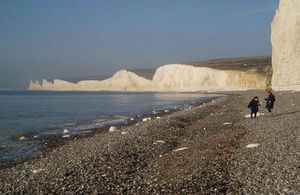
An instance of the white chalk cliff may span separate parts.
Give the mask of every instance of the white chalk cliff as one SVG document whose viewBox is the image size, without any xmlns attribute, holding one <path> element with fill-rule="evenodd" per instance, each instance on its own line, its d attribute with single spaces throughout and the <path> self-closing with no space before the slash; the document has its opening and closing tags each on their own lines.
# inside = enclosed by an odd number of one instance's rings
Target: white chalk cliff
<svg viewBox="0 0 300 195">
<path fill-rule="evenodd" d="M 279 8 L 277 9 L 276 14 L 271 25 L 272 58 L 273 75 L 272 80 L 272 88 L 276 90 L 291 90 L 300 91 L 300 0 L 280 0 Z"/>
<path fill-rule="evenodd" d="M 165 65 L 158 68 L 155 73 L 152 80 L 149 80 L 139 76 L 132 72 L 124 70 L 119 71 L 110 78 L 102 81 L 94 80 L 88 80 L 80 81 L 77 83 L 73 83 L 57 79 L 55 79 L 53 83 L 45 80 L 40 83 L 37 81 L 30 81 L 29 90 L 44 90 L 67 91 L 73 90 L 76 91 L 148 91 L 171 92 L 203 91 L 225 91 L 236 90 L 259 89 L 264 89 L 266 84 L 266 78 L 255 73 L 249 73 L 241 71 L 225 70 L 221 70 L 203 67 L 194 67 L 189 65 L 177 64 L 172 64 L 170 65 Z"/>
</svg>

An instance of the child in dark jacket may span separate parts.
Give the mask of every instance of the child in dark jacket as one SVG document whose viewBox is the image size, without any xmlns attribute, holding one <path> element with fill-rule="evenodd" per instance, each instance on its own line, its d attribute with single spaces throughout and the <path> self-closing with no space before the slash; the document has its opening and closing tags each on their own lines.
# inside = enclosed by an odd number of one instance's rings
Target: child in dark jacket
<svg viewBox="0 0 300 195">
<path fill-rule="evenodd" d="M 270 118 L 272 116 L 273 116 L 272 110 L 274 106 L 274 104 L 275 100 L 276 102 L 275 97 L 271 91 L 267 91 L 267 98 L 265 98 L 266 102 L 266 106 L 265 106 L 267 109 L 269 113 Z"/>
<path fill-rule="evenodd" d="M 254 118 L 256 118 L 257 113 L 259 109 L 258 106 L 259 108 L 260 104 L 259 100 L 257 96 L 255 96 L 250 102 L 248 105 L 248 108 L 251 108 L 251 118 L 253 118 L 253 114 L 254 114 Z"/>
</svg>

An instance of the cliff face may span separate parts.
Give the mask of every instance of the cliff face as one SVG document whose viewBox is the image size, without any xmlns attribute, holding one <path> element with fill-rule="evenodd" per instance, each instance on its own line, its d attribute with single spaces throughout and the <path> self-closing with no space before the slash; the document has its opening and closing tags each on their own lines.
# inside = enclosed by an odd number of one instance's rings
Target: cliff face
<svg viewBox="0 0 300 195">
<path fill-rule="evenodd" d="M 153 82 L 154 88 L 160 91 L 221 91 L 238 90 L 257 89 L 261 89 L 265 88 L 265 84 L 266 82 L 265 78 L 257 74 L 253 74 L 240 71 L 220 70 L 204 67 L 194 67 L 187 65 L 176 64 L 172 65 L 166 65 L 158 68 L 153 78 Z"/>
<path fill-rule="evenodd" d="M 265 89 L 266 78 L 254 73 L 248 73 L 240 71 L 220 70 L 203 67 L 195 67 L 187 65 L 177 64 L 168 65 L 162 66 L 156 70 L 152 80 L 149 80 L 139 76 L 129 71 L 123 70 L 118 72 L 110 78 L 102 81 L 92 80 L 87 80 L 74 83 L 56 79 L 53 83 L 43 80 L 42 85 L 37 81 L 31 81 L 28 90 L 48 90 L 67 91 L 71 90 L 82 91 L 158 91 L 163 92 L 172 91 L 176 92 L 193 91 L 223 91 L 236 90 L 259 89 Z"/>
<path fill-rule="evenodd" d="M 300 0 L 280 0 L 279 8 L 277 9 L 276 14 L 271 25 L 272 57 L 273 76 L 272 79 L 272 88 L 276 90 L 293 90 L 300 91 Z"/>
</svg>

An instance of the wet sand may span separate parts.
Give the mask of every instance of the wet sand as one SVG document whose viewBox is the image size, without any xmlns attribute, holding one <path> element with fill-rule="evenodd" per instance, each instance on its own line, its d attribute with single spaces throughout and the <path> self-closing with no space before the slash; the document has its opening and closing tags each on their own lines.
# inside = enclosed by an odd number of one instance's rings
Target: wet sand
<svg viewBox="0 0 300 195">
<path fill-rule="evenodd" d="M 298 122 L 300 117 L 300 93 L 287 92 L 283 93 L 275 93 L 276 97 L 274 117 L 261 116 L 256 119 L 244 118 L 250 112 L 246 107 L 253 96 L 258 95 L 262 101 L 265 95 L 263 91 L 250 91 L 246 92 L 233 93 L 228 96 L 219 98 L 207 103 L 193 107 L 187 110 L 173 112 L 158 119 L 154 115 L 146 122 L 139 121 L 131 125 L 119 127 L 113 132 L 96 133 L 91 136 L 71 140 L 56 147 L 51 147 L 39 157 L 12 167 L 0 170 L 0 192 L 9 194 L 14 193 L 59 193 L 68 194 L 81 193 L 146 194 L 160 193 L 185 194 L 227 193 L 231 194 L 278 193 L 286 193 L 295 194 L 299 193 L 300 170 L 299 157 L 299 152 L 300 127 Z M 247 148 L 248 143 L 258 147 Z M 267 114 L 262 105 L 261 112 Z"/>
</svg>

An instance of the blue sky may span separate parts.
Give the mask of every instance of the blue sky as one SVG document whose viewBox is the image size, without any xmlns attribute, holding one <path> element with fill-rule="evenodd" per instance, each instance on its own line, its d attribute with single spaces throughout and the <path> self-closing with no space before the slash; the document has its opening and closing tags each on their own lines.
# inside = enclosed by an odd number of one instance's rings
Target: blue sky
<svg viewBox="0 0 300 195">
<path fill-rule="evenodd" d="M 270 32 L 270 24 L 278 6 L 278 0 L 161 0 L 42 0 L 0 0 L 0 88 L 26 89 L 30 79 L 52 78 L 111 74 L 120 69 L 147 68 L 154 68 L 164 64 L 186 62 L 228 57 L 271 55 Z"/>
</svg>

